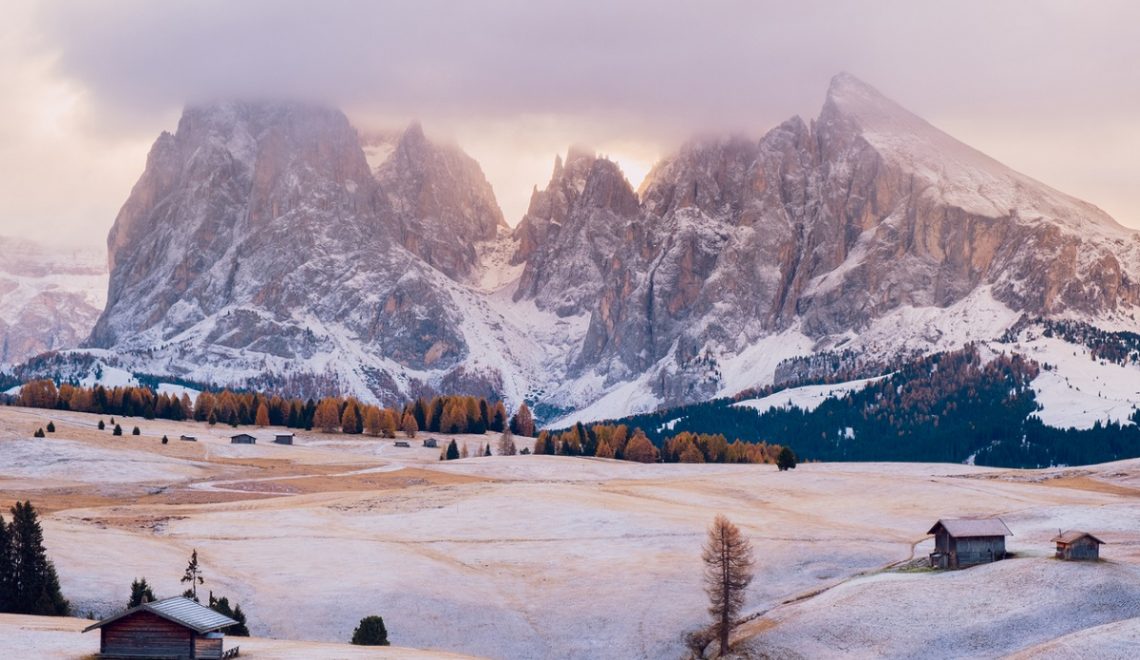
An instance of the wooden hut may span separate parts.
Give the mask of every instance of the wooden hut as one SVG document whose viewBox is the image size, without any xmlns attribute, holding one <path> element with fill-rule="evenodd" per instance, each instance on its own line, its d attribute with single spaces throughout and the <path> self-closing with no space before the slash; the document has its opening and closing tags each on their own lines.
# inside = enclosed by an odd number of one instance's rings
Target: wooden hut
<svg viewBox="0 0 1140 660">
<path fill-rule="evenodd" d="M 438 446 L 436 438 L 428 438 L 422 441 L 422 446 L 425 448 L 437 448 Z"/>
<path fill-rule="evenodd" d="M 256 437 L 247 433 L 240 433 L 235 435 L 231 436 L 231 444 L 256 444 Z"/>
<path fill-rule="evenodd" d="M 396 441 L 395 444 L 396 447 L 406 448 L 410 448 L 410 444 L 406 441 Z"/>
<path fill-rule="evenodd" d="M 193 660 L 219 660 L 238 657 L 239 647 L 224 650 L 224 635 L 219 631 L 237 622 L 187 598 L 177 597 L 142 604 L 87 627 L 83 632 L 100 629 L 100 658 L 104 660 L 148 659 Z"/>
<path fill-rule="evenodd" d="M 1069 561 L 1099 561 L 1099 548 L 1104 542 L 1091 534 L 1083 531 L 1071 530 L 1061 533 L 1051 540 L 1056 543 L 1056 558 Z"/>
<path fill-rule="evenodd" d="M 294 437 L 294 433 L 276 433 L 273 442 L 276 444 L 289 445 L 293 444 Z"/>
<path fill-rule="evenodd" d="M 180 435 L 180 440 L 183 441 L 187 441 L 196 442 L 197 440 L 196 436 L 182 434 L 184 435 Z"/>
<path fill-rule="evenodd" d="M 987 519 L 940 519 L 927 533 L 935 535 L 935 551 L 930 554 L 931 567 L 955 569 L 999 560 L 1005 557 L 1005 537 L 1013 534 L 999 517 Z"/>
</svg>

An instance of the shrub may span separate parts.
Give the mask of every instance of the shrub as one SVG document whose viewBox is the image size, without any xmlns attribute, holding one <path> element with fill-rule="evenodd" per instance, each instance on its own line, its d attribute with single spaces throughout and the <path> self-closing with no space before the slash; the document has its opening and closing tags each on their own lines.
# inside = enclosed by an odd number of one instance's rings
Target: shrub
<svg viewBox="0 0 1140 660">
<path fill-rule="evenodd" d="M 49 421 L 48 425 L 46 427 L 46 431 L 49 433 L 54 433 L 56 430 L 54 423 L 55 422 Z"/>
<path fill-rule="evenodd" d="M 132 431 L 132 435 L 137 436 L 141 434 L 139 427 L 135 426 Z"/>
<path fill-rule="evenodd" d="M 168 444 L 169 441 L 167 435 L 163 435 L 161 441 L 163 445 Z"/>
<path fill-rule="evenodd" d="M 105 428 L 105 424 L 103 420 L 99 420 L 98 424 L 97 426 L 98 430 L 104 430 Z"/>
<path fill-rule="evenodd" d="M 374 615 L 363 618 L 353 633 L 351 643 L 355 645 L 380 646 L 388 646 L 387 632 L 382 617 Z"/>
<path fill-rule="evenodd" d="M 788 447 L 783 447 L 777 457 L 776 463 L 779 470 L 784 471 L 790 469 L 795 469 L 797 463 L 797 459 L 793 451 Z"/>
</svg>

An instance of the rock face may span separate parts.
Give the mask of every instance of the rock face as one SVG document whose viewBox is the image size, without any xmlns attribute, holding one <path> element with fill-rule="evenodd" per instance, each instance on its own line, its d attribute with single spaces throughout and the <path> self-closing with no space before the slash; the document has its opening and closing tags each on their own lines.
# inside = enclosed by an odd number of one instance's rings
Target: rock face
<svg viewBox="0 0 1140 660">
<path fill-rule="evenodd" d="M 0 365 L 12 365 L 44 352 L 74 348 L 86 338 L 99 315 L 105 301 L 107 272 L 101 252 L 57 249 L 20 239 L 0 236 L 0 252 L 6 256 L 0 262 Z"/>
<path fill-rule="evenodd" d="M 565 250 L 558 231 L 529 231 L 519 255 L 540 255 L 541 271 L 591 274 L 576 281 L 576 300 L 595 300 L 583 345 L 570 373 L 601 372 L 616 383 L 653 371 L 651 390 L 662 401 L 695 400 L 723 389 L 719 378 L 708 378 L 709 355 L 737 355 L 768 335 L 795 330 L 818 344 L 858 335 L 892 313 L 911 308 L 949 309 L 983 288 L 1009 310 L 1037 315 L 1099 315 L 1140 304 L 1140 238 L 1091 205 L 1062 194 L 1013 171 L 943 133 L 849 75 L 836 76 L 820 116 L 810 127 L 796 117 L 772 130 L 757 143 L 742 139 L 696 141 L 657 166 L 643 185 L 638 216 L 623 215 L 621 247 L 583 262 L 587 249 Z M 560 304 L 558 293 L 521 285 L 518 295 L 534 295 L 539 306 Z M 615 223 L 605 217 L 580 235 L 609 237 Z M 545 203 L 566 218 L 591 218 L 578 207 Z M 550 189 L 535 196 L 540 203 L 550 196 Z"/>
<path fill-rule="evenodd" d="M 580 148 L 557 160 L 548 185 L 533 193 L 528 212 L 511 234 L 478 165 L 455 147 L 433 144 L 416 123 L 400 133 L 360 137 L 339 111 L 294 104 L 223 104 L 186 110 L 176 133 L 160 136 L 109 237 L 111 274 L 108 304 L 89 342 L 131 357 L 136 370 L 313 393 L 334 388 L 390 401 L 435 389 L 495 393 L 601 417 L 726 394 L 771 381 L 781 358 L 838 348 L 881 354 L 948 347 L 994 336 L 1022 313 L 1122 322 L 1140 302 L 1140 238 L 1097 209 L 1017 173 L 946 135 L 849 75 L 834 78 L 818 120 L 790 119 L 760 138 L 696 139 L 657 165 L 636 193 L 615 164 Z"/>
<path fill-rule="evenodd" d="M 162 354 L 168 370 L 209 381 L 268 377 L 270 385 L 282 382 L 283 373 L 301 390 L 312 389 L 304 378 L 315 373 L 334 381 L 328 385 L 393 397 L 407 369 L 445 372 L 459 364 L 467 348 L 447 276 L 457 277 L 470 270 L 474 252 L 466 238 L 492 235 L 503 220 L 477 164 L 453 149 L 434 147 L 414 125 L 401 136 L 387 160 L 372 172 L 358 135 L 340 111 L 294 104 L 230 104 L 187 109 L 174 135 L 162 134 L 151 150 L 145 171 L 119 215 L 108 239 L 111 269 L 108 305 L 90 337 L 90 345 L 132 354 Z"/>
</svg>

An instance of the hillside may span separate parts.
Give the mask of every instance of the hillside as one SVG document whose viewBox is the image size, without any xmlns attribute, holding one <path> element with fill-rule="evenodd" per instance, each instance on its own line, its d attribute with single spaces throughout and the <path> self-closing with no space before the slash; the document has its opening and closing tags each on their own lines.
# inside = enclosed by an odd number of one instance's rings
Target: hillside
<svg viewBox="0 0 1140 660">
<path fill-rule="evenodd" d="M 120 605 L 132 579 L 145 575 L 161 596 L 182 590 L 177 580 L 191 550 L 198 549 L 209 587 L 241 603 L 257 638 L 343 642 L 362 615 L 382 614 L 394 645 L 497 658 L 663 658 L 683 654 L 682 634 L 704 624 L 706 600 L 700 585 L 700 547 L 712 516 L 722 511 L 740 525 L 758 550 L 757 578 L 746 594 L 745 613 L 754 619 L 738 631 L 760 654 L 779 648 L 783 658 L 831 655 L 838 642 L 857 652 L 904 658 L 924 643 L 947 649 L 958 642 L 916 616 L 933 597 L 957 607 L 962 628 L 975 631 L 970 654 L 990 656 L 1038 648 L 1082 634 L 1107 652 L 1127 641 L 1140 587 L 1140 463 L 1128 461 L 1077 469 L 1003 470 L 950 464 L 818 463 L 779 473 L 773 466 L 642 464 L 551 456 L 490 457 L 440 463 L 437 450 L 395 447 L 388 440 L 300 432 L 294 446 L 228 444 L 225 429 L 196 423 L 135 419 L 116 420 L 142 429 L 142 436 L 111 437 L 89 414 L 0 407 L 0 491 L 9 499 L 30 498 L 43 515 L 46 544 L 66 595 L 79 612 L 104 613 Z M 955 573 L 891 573 L 892 567 L 931 550 L 924 533 L 939 517 L 1000 514 L 1013 531 L 1009 547 L 1016 559 Z M 1058 528 L 1086 528 L 1106 540 L 1100 564 L 1076 567 L 1051 560 L 1050 538 Z M 1066 598 L 1095 605 L 1069 608 L 1061 626 L 1055 608 L 1041 605 L 1062 590 Z M 0 635 L 0 654 L 37 637 L 24 629 L 18 636 Z M 265 657 L 290 657 L 292 643 L 272 642 Z M 59 429 L 42 440 L 30 435 L 50 418 Z M 51 649 L 88 641 L 52 634 Z M 194 433 L 199 442 L 158 441 Z M 835 605 L 852 608 L 837 624 Z"/>
</svg>

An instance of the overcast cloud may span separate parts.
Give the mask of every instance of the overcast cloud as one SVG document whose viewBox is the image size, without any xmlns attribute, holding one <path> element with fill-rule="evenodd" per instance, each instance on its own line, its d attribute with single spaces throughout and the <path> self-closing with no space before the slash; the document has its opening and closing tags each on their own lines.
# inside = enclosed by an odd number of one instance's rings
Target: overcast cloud
<svg viewBox="0 0 1140 660">
<path fill-rule="evenodd" d="M 620 2 L 323 2 L 60 2 L 8 7 L 0 39 L 0 82 L 8 93 L 0 102 L 0 219 L 3 233 L 53 234 L 100 242 L 143 166 L 146 150 L 159 130 L 173 128 L 183 103 L 222 97 L 295 97 L 340 105 L 362 129 L 420 118 L 429 134 L 455 139 L 483 164 L 511 224 L 520 218 L 532 185 L 546 182 L 554 154 L 573 142 L 592 144 L 624 164 L 635 184 L 653 162 L 692 132 L 740 130 L 756 135 L 793 114 L 816 115 L 830 76 L 848 70 L 950 133 L 1038 179 L 1102 206 L 1123 223 L 1140 227 L 1140 74 L 1140 5 L 1128 2 L 672 2 L 640 0 Z"/>
</svg>

